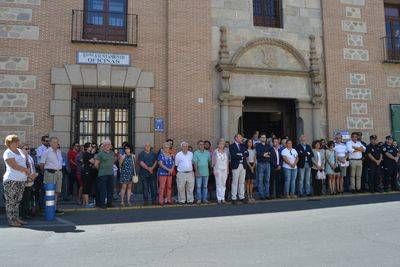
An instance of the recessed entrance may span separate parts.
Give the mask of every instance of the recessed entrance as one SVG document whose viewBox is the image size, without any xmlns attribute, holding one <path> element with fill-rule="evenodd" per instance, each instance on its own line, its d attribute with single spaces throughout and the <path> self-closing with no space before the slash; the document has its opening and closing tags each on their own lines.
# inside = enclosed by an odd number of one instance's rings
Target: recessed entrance
<svg viewBox="0 0 400 267">
<path fill-rule="evenodd" d="M 279 137 L 288 136 L 291 138 L 296 138 L 296 119 L 295 104 L 294 100 L 286 99 L 256 98 L 246 98 L 244 102 L 243 113 L 242 119 L 239 122 L 239 132 L 243 132 L 244 136 L 250 138 L 255 131 L 263 132 L 270 136 L 272 133 Z"/>
<path fill-rule="evenodd" d="M 83 90 L 81 91 L 73 91 L 72 107 L 73 111 L 72 121 L 73 125 L 72 131 L 74 140 L 70 142 L 77 141 L 83 144 L 87 142 L 91 142 L 102 143 L 105 139 L 109 139 L 115 147 L 119 147 L 125 141 L 132 142 L 132 128 L 133 126 L 131 122 L 133 117 L 132 110 L 133 101 L 131 91 L 111 91 L 89 90 Z"/>
</svg>

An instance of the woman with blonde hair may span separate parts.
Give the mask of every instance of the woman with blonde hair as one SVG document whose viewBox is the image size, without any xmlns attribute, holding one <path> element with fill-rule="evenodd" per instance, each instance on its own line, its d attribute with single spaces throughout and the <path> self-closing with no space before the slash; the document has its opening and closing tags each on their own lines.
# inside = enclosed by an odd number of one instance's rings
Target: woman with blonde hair
<svg viewBox="0 0 400 267">
<path fill-rule="evenodd" d="M 157 160 L 159 166 L 157 174 L 158 178 L 158 186 L 159 184 L 158 190 L 159 204 L 161 205 L 168 204 L 172 204 L 172 177 L 174 170 L 174 159 L 171 146 L 169 142 L 165 142 L 163 145 L 163 149 L 160 152 Z"/>
<path fill-rule="evenodd" d="M 225 199 L 226 181 L 228 176 L 229 168 L 229 156 L 227 151 L 225 148 L 225 139 L 220 139 L 218 143 L 218 147 L 214 151 L 212 157 L 212 165 L 216 183 L 216 188 L 217 204 L 225 204 Z"/>
<path fill-rule="evenodd" d="M 3 177 L 4 194 L 5 200 L 6 212 L 8 223 L 11 227 L 20 227 L 26 223 L 19 218 L 19 209 L 20 203 L 22 199 L 24 190 L 28 175 L 30 175 L 30 172 L 27 166 L 27 158 L 22 151 L 18 148 L 20 144 L 20 141 L 17 135 L 8 135 L 5 139 L 5 145 L 7 146 L 7 150 L 4 152 L 3 157 L 6 167 L 6 171 Z"/>
</svg>

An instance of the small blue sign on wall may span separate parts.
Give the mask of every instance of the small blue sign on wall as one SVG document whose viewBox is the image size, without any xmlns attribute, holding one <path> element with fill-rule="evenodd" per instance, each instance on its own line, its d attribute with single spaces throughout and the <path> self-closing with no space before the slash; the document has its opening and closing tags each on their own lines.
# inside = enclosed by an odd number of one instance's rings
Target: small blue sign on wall
<svg viewBox="0 0 400 267">
<path fill-rule="evenodd" d="M 164 132 L 165 125 L 164 120 L 165 119 L 159 118 L 155 118 L 154 121 L 154 126 L 155 132 Z"/>
</svg>

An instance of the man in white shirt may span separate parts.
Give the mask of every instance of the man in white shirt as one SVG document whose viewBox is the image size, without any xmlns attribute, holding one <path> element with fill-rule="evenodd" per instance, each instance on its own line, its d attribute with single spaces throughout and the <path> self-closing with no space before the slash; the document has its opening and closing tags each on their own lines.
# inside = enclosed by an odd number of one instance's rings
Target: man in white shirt
<svg viewBox="0 0 400 267">
<path fill-rule="evenodd" d="M 41 169 L 44 174 L 44 184 L 50 183 L 54 183 L 56 185 L 55 196 L 56 201 L 61 193 L 62 187 L 62 170 L 63 160 L 62 156 L 61 151 L 58 147 L 59 143 L 58 138 L 54 137 L 50 137 L 50 147 L 42 154 L 40 164 Z M 56 214 L 61 215 L 63 214 L 63 210 L 56 209 Z"/>
<path fill-rule="evenodd" d="M 191 205 L 194 201 L 193 190 L 194 192 L 194 183 L 193 160 L 193 153 L 188 150 L 189 146 L 187 142 L 182 142 L 181 145 L 182 151 L 178 152 L 175 158 L 175 164 L 177 167 L 177 175 L 176 182 L 177 180 L 178 200 L 178 204 L 185 204 L 185 202 Z"/>
<path fill-rule="evenodd" d="M 361 184 L 362 168 L 363 164 L 362 159 L 362 154 L 366 149 L 364 145 L 359 141 L 358 140 L 358 133 L 355 132 L 351 134 L 351 140 L 346 143 L 346 148 L 349 153 L 350 169 L 350 189 L 353 193 L 357 192 L 354 190 L 360 191 L 361 189 Z"/>
</svg>

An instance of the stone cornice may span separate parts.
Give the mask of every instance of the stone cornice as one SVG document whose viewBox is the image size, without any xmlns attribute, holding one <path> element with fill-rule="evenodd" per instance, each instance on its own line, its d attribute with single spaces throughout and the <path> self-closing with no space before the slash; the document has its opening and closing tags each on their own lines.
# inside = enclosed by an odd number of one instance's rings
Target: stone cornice
<svg viewBox="0 0 400 267">
<path fill-rule="evenodd" d="M 224 71 L 228 71 L 232 73 L 255 74 L 271 75 L 288 76 L 305 77 L 309 77 L 310 73 L 310 72 L 305 70 L 303 71 L 292 70 L 280 69 L 267 69 L 263 68 L 243 67 L 238 67 L 232 64 L 217 64 L 216 69 L 220 72 Z"/>
</svg>

